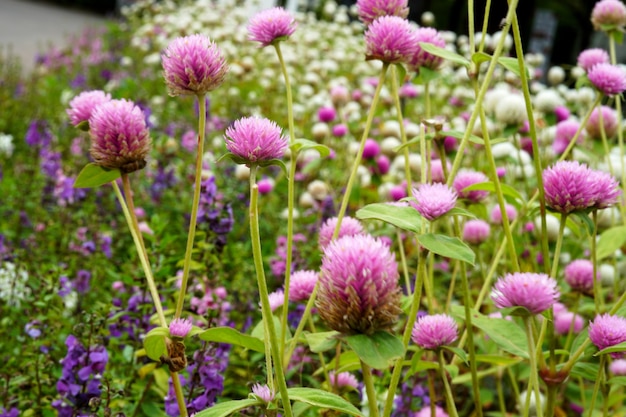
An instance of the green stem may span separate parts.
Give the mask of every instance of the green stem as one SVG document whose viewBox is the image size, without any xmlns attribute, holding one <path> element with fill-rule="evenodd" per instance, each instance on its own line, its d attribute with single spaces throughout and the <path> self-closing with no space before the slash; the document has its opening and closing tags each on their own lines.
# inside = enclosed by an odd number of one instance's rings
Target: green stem
<svg viewBox="0 0 626 417">
<path fill-rule="evenodd" d="M 603 304 L 602 291 L 599 279 L 597 279 L 598 272 L 597 261 L 596 245 L 597 229 L 597 210 L 592 211 L 592 217 L 594 226 L 593 233 L 590 242 L 591 259 L 593 267 L 593 290 L 595 310 L 596 315 L 600 313 Z"/>
<path fill-rule="evenodd" d="M 559 233 L 557 237 L 553 259 L 552 267 L 550 275 L 552 278 L 557 279 L 557 276 L 559 264 L 559 259 L 561 251 L 563 240 L 564 231 L 568 215 L 567 213 L 563 213 L 560 220 Z"/>
<path fill-rule="evenodd" d="M 617 129 L 618 143 L 620 154 L 621 178 L 622 195 L 626 195 L 626 170 L 624 166 L 625 154 L 623 128 Z M 615 95 L 615 105 L 617 116 L 617 126 L 623 126 L 623 116 L 621 103 L 622 99 L 622 95 Z M 609 35 L 609 42 L 611 62 L 614 66 L 617 62 L 616 57 L 615 41 L 614 36 Z M 619 207 L 624 224 L 626 225 L 626 205 L 620 203 Z"/>
<path fill-rule="evenodd" d="M 445 363 L 443 353 L 443 349 L 439 349 L 437 354 L 439 362 L 439 366 L 442 380 L 444 385 L 444 391 L 446 399 L 447 404 L 447 408 L 448 414 L 452 417 L 458 417 L 458 413 L 456 407 L 453 394 L 448 379 L 445 368 Z"/>
<path fill-rule="evenodd" d="M 396 236 L 400 255 L 401 263 L 406 290 L 407 295 L 411 296 L 412 292 L 408 268 L 404 246 L 402 238 L 402 233 L 400 228 L 396 228 Z"/>
<path fill-rule="evenodd" d="M 407 191 L 407 196 L 412 196 L 412 179 L 409 158 L 409 150 L 407 144 L 407 138 L 404 124 L 402 108 L 399 96 L 399 84 L 397 78 L 396 66 L 391 67 L 392 94 L 399 124 L 400 129 L 401 141 L 403 145 L 404 166 Z"/>
<path fill-rule="evenodd" d="M 604 353 L 600 358 L 600 365 L 598 371 L 598 375 L 595 382 L 593 392 L 591 399 L 591 402 L 588 409 L 589 411 L 588 417 L 592 417 L 594 413 L 595 405 L 597 397 L 600 387 L 604 382 L 604 370 L 606 363 L 606 356 Z"/>
<path fill-rule="evenodd" d="M 379 411 L 373 381 L 371 369 L 366 363 L 361 360 L 361 365 L 363 376 L 363 380 L 368 398 L 368 402 L 370 414 L 369 413 L 370 417 L 379 417 Z"/>
<path fill-rule="evenodd" d="M 275 326 L 271 309 L 269 302 L 269 297 L 263 263 L 259 227 L 258 204 L 258 186 L 256 183 L 256 176 L 257 166 L 253 164 L 250 168 L 250 197 L 249 212 L 251 241 L 259 291 L 259 295 L 261 303 L 263 320 L 266 322 L 269 333 L 265 335 L 265 343 L 269 342 L 272 355 L 279 392 L 280 392 L 285 416 L 289 417 L 293 417 L 290 401 L 288 396 L 287 387 L 280 354 L 280 350 L 277 339 Z M 271 373 L 271 369 L 268 369 L 268 373 Z"/>
<path fill-rule="evenodd" d="M 183 274 L 176 305 L 175 318 L 179 318 L 181 316 L 184 304 L 186 291 L 188 283 L 193 249 L 194 244 L 199 202 L 201 189 L 202 173 L 202 165 L 205 133 L 206 127 L 206 102 L 204 94 L 199 94 L 197 98 L 199 106 L 198 139 L 197 143 L 196 162 L 194 191 L 189 228 L 183 267 Z"/>
<path fill-rule="evenodd" d="M 542 404 L 539 390 L 539 386 L 537 362 L 537 353 L 533 339 L 533 328 L 532 324 L 533 316 L 526 316 L 524 319 L 527 335 L 529 355 L 529 362 L 530 370 L 529 385 L 527 390 L 526 405 L 524 415 L 528 415 L 529 409 L 530 398 L 533 394 L 535 398 L 535 408 L 537 417 L 543 417 L 543 404 Z"/>
</svg>

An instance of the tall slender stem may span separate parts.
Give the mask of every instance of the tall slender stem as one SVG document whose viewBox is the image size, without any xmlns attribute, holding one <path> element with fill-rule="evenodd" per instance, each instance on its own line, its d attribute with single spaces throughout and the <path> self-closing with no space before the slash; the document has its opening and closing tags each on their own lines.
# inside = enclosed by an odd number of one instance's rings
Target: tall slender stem
<svg viewBox="0 0 626 417">
<path fill-rule="evenodd" d="M 621 182 L 622 190 L 623 194 L 626 194 L 626 168 L 624 165 L 625 156 L 623 128 L 617 129 L 618 143 L 620 154 Z M 617 126 L 622 126 L 623 122 L 622 105 L 621 106 L 622 99 L 622 95 L 615 95 L 615 105 L 617 116 Z M 617 62 L 616 56 L 615 39 L 610 33 L 609 35 L 609 42 L 611 63 L 615 65 Z M 626 205 L 622 204 L 619 206 L 624 224 L 626 225 Z"/>
<path fill-rule="evenodd" d="M 396 66 L 392 66 L 391 70 L 392 92 L 400 130 L 401 141 L 403 145 L 404 167 L 407 192 L 407 196 L 411 196 L 412 190 L 412 184 L 411 171 L 409 157 L 409 150 L 407 144 L 407 139 L 401 103 L 400 104 L 399 89 L 399 84 L 397 78 Z"/>
<path fill-rule="evenodd" d="M 366 363 L 361 360 L 361 366 L 363 375 L 363 379 L 367 394 L 368 398 L 368 402 L 370 414 L 369 413 L 370 417 L 379 417 L 379 412 L 376 395 L 376 390 L 375 392 L 373 381 L 371 369 Z"/>
<path fill-rule="evenodd" d="M 596 380 L 594 386 L 593 393 L 591 398 L 591 402 L 588 409 L 589 410 L 588 417 L 592 417 L 594 413 L 595 405 L 597 397 L 600 387 L 604 382 L 604 369 L 606 365 L 606 354 L 602 354 L 600 358 L 600 363 Z"/>
<path fill-rule="evenodd" d="M 528 406 L 531 395 L 535 395 L 536 413 L 537 417 L 543 417 L 543 403 L 542 405 L 539 389 L 539 384 L 537 362 L 537 353 L 533 339 L 533 328 L 532 324 L 533 316 L 526 316 L 524 319 L 527 335 L 528 344 L 529 362 L 530 372 L 525 411 L 525 415 L 528 415 Z"/>
<path fill-rule="evenodd" d="M 552 267 L 550 275 L 552 278 L 557 279 L 558 268 L 561 249 L 562 247 L 564 231 L 568 215 L 565 213 L 563 213 L 560 220 L 559 233 L 557 237 L 557 241 L 555 247 L 555 251 L 554 253 Z"/>
<path fill-rule="evenodd" d="M 597 276 L 598 274 L 597 257 L 596 248 L 597 226 L 597 210 L 594 210 L 592 213 L 593 222 L 594 226 L 593 232 L 590 241 L 590 246 L 591 258 L 593 269 L 592 268 L 593 276 L 593 290 L 595 310 L 596 315 L 600 313 L 603 303 L 602 293 L 602 289 L 599 281 Z"/>
<path fill-rule="evenodd" d="M 444 385 L 444 391 L 446 399 L 447 404 L 447 408 L 448 414 L 452 417 L 458 417 L 458 413 L 456 407 L 454 399 L 448 379 L 445 368 L 445 363 L 443 353 L 443 349 L 439 349 L 437 353 L 438 358 L 441 377 Z"/>
</svg>

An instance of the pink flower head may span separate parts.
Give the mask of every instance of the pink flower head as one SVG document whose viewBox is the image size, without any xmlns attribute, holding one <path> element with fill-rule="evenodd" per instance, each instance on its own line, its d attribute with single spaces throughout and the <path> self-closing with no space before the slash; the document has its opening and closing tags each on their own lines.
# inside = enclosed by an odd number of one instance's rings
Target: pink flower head
<svg viewBox="0 0 626 417">
<path fill-rule="evenodd" d="M 271 193 L 275 185 L 273 179 L 269 178 L 262 178 L 262 179 L 258 181 L 257 186 L 258 184 L 258 189 L 260 194 L 263 195 Z"/>
<path fill-rule="evenodd" d="M 550 308 L 558 299 L 560 295 L 557 283 L 554 279 L 545 274 L 537 273 L 514 273 L 507 274 L 495 283 L 491 293 L 491 297 L 498 308 L 523 307 L 532 314 L 538 314 Z"/>
<path fill-rule="evenodd" d="M 169 328 L 169 332 L 171 337 L 185 338 L 192 328 L 192 322 L 188 319 L 180 318 L 176 318 L 170 322 Z"/>
<path fill-rule="evenodd" d="M 443 167 L 443 161 L 440 159 L 432 159 L 430 166 L 431 181 L 435 183 L 442 183 L 446 181 L 444 174 Z M 447 172 L 450 172 L 451 166 L 450 162 L 446 159 L 445 161 L 447 170 Z"/>
<path fill-rule="evenodd" d="M 598 30 L 610 30 L 624 26 L 626 23 L 626 6 L 619 0 L 601 0 L 596 3 L 591 14 L 591 20 L 595 29 Z"/>
<path fill-rule="evenodd" d="M 281 289 L 278 290 L 273 292 L 268 295 L 270 307 L 271 311 L 273 312 L 284 305 L 284 291 Z"/>
<path fill-rule="evenodd" d="M 490 214 L 490 221 L 494 224 L 502 224 L 502 214 L 501 210 L 500 205 L 495 205 L 492 210 Z M 518 213 L 516 208 L 512 205 L 505 203 L 505 209 L 507 217 L 510 222 L 514 221 L 517 217 Z"/>
<path fill-rule="evenodd" d="M 377 156 L 380 152 L 380 146 L 376 140 L 370 138 L 366 140 L 362 156 L 365 159 L 372 159 Z"/>
<path fill-rule="evenodd" d="M 333 121 L 336 117 L 336 110 L 332 107 L 324 106 L 326 107 L 321 107 L 318 111 L 318 118 L 321 122 L 328 123 Z"/>
<path fill-rule="evenodd" d="M 555 117 L 556 115 L 557 122 L 561 122 L 568 119 L 570 116 L 570 112 L 568 108 L 566 106 L 560 105 L 561 106 L 556 106 L 554 109 Z"/>
<path fill-rule="evenodd" d="M 589 325 L 589 337 L 592 343 L 600 350 L 625 342 L 626 342 L 626 318 L 619 316 L 607 314 L 599 315 Z M 624 355 L 620 352 L 610 354 L 614 358 L 619 358 Z"/>
<path fill-rule="evenodd" d="M 590 180 L 595 189 L 595 200 L 592 209 L 601 209 L 609 207 L 617 203 L 621 194 L 621 190 L 619 184 L 613 176 L 606 172 L 595 170 L 591 170 Z"/>
<path fill-rule="evenodd" d="M 610 63 L 610 58 L 606 50 L 599 48 L 590 48 L 582 51 L 578 56 L 577 61 L 577 65 L 584 69 L 586 73 L 594 66 L 601 63 Z"/>
<path fill-rule="evenodd" d="M 415 30 L 407 20 L 396 16 L 383 16 L 376 19 L 368 28 L 365 34 L 366 52 L 366 58 L 371 60 L 375 59 L 388 63 L 397 63 L 408 62 L 415 52 L 417 47 L 415 39 Z"/>
<path fill-rule="evenodd" d="M 433 55 L 426 51 L 421 47 L 420 43 L 427 43 L 442 48 L 446 46 L 445 40 L 441 37 L 436 29 L 428 27 L 421 27 L 415 30 L 416 41 L 418 46 L 416 51 L 410 59 L 410 68 L 414 71 L 419 71 L 419 67 L 425 67 L 432 70 L 437 70 L 443 62 L 443 58 Z"/>
<path fill-rule="evenodd" d="M 463 240 L 471 244 L 478 245 L 486 241 L 490 234 L 490 225 L 486 221 L 478 219 L 469 220 L 464 224 L 463 233 Z"/>
<path fill-rule="evenodd" d="M 611 364 L 609 365 L 609 369 L 612 374 L 616 376 L 626 376 L 626 359 L 615 359 L 617 360 L 613 360 Z"/>
<path fill-rule="evenodd" d="M 90 153 L 95 163 L 106 168 L 118 169 L 125 173 L 129 173 L 143 168 L 146 164 L 145 160 L 151 148 L 151 141 L 145 120 L 145 116 L 141 109 L 132 102 L 127 100 L 111 100 L 101 104 L 95 108 L 89 120 L 91 142 Z"/>
<path fill-rule="evenodd" d="M 588 71 L 587 75 L 592 84 L 600 91 L 604 94 L 610 96 L 622 93 L 626 88 L 626 72 L 621 67 L 607 63 L 602 63 L 594 66 Z"/>
<path fill-rule="evenodd" d="M 489 181 L 488 177 L 484 174 L 480 172 L 466 169 L 462 169 L 458 173 L 453 182 L 453 187 L 456 191 L 458 198 L 467 200 L 472 203 L 478 203 L 485 199 L 488 195 L 488 191 L 480 190 L 464 191 L 464 189 L 472 185 Z"/>
<path fill-rule="evenodd" d="M 421 184 L 418 189 L 413 189 L 413 196 L 417 201 L 409 200 L 409 204 L 413 207 L 425 218 L 432 221 L 442 216 L 451 210 L 455 206 L 457 197 L 456 193 L 445 184 L 437 183 L 431 184 Z"/>
<path fill-rule="evenodd" d="M 285 39 L 292 35 L 295 31 L 297 26 L 295 19 L 290 12 L 280 7 L 276 7 L 265 10 L 258 13 L 249 20 L 248 27 L 249 39 L 261 43 L 261 46 L 264 47 Z"/>
<path fill-rule="evenodd" d="M 574 334 L 579 333 L 583 328 L 585 324 L 585 321 L 583 317 L 579 315 L 569 311 L 565 311 L 558 314 L 554 313 L 554 322 L 555 332 L 560 335 L 567 335 L 571 329 Z"/>
<path fill-rule="evenodd" d="M 560 122 L 556 125 L 556 129 L 555 136 L 553 144 L 553 149 L 556 154 L 562 154 L 570 143 L 573 138 L 580 127 L 580 123 L 572 119 L 568 119 Z M 583 135 L 579 134 L 578 139 L 579 144 L 583 140 Z"/>
<path fill-rule="evenodd" d="M 415 417 L 431 417 L 432 415 L 430 406 L 425 406 L 418 412 L 413 416 Z M 449 416 L 444 409 L 437 405 L 435 407 L 435 417 L 449 417 Z"/>
<path fill-rule="evenodd" d="M 607 138 L 612 138 L 617 134 L 618 126 L 618 120 L 616 111 L 611 107 L 602 105 L 602 106 L 594 108 L 585 127 L 586 130 L 589 136 L 594 139 L 602 139 L 602 128 L 604 129 L 604 133 Z M 602 118 L 602 123 L 600 122 L 600 118 Z"/>
<path fill-rule="evenodd" d="M 571 262 L 564 269 L 564 279 L 573 290 L 583 293 L 592 293 L 593 291 L 594 280 L 593 275 L 593 264 L 590 260 L 579 259 Z M 595 277 L 599 278 L 599 272 Z"/>
<path fill-rule="evenodd" d="M 349 372 L 344 372 L 336 373 L 330 370 L 329 375 L 330 382 L 332 386 L 338 389 L 344 388 L 348 388 L 356 390 L 358 389 L 359 384 L 355 376 Z"/>
<path fill-rule="evenodd" d="M 437 349 L 443 346 L 452 344 L 458 338 L 458 327 L 456 321 L 450 316 L 446 314 L 436 314 L 423 316 L 417 320 L 412 331 L 412 341 L 422 348 L 432 350 Z"/>
<path fill-rule="evenodd" d="M 346 124 L 340 123 L 341 124 L 334 125 L 332 128 L 332 132 L 333 136 L 337 137 L 341 137 L 345 136 L 348 132 L 348 127 Z"/>
<path fill-rule="evenodd" d="M 77 126 L 81 123 L 88 121 L 97 106 L 103 103 L 111 100 L 111 95 L 100 90 L 94 90 L 90 91 L 86 91 L 81 93 L 72 99 L 69 103 L 69 107 L 66 111 L 70 119 L 70 121 L 73 126 Z"/>
<path fill-rule="evenodd" d="M 201 95 L 217 88 L 224 81 L 228 68 L 220 48 L 205 35 L 196 34 L 174 39 L 165 50 L 162 56 L 162 64 L 164 71 L 164 77 L 170 96 L 187 95 Z"/>
<path fill-rule="evenodd" d="M 257 383 L 252 386 L 252 394 L 260 400 L 266 404 L 267 404 L 274 400 L 275 395 L 266 384 L 261 385 Z"/>
<path fill-rule="evenodd" d="M 245 117 L 235 121 L 225 132 L 227 149 L 237 158 L 236 162 L 243 163 L 247 165 L 281 158 L 284 154 L 287 147 L 287 138 L 281 134 L 281 130 L 276 123 L 265 118 L 251 117 Z"/>
<path fill-rule="evenodd" d="M 290 278 L 289 287 L 289 300 L 293 302 L 298 302 L 307 301 L 311 295 L 319 277 L 318 273 L 316 271 L 308 270 L 301 270 L 292 273 Z"/>
<path fill-rule="evenodd" d="M 338 236 L 338 238 L 345 236 L 352 236 L 365 233 L 363 227 L 360 221 L 354 218 L 347 216 L 345 216 L 342 220 Z M 331 240 L 336 227 L 338 218 L 334 217 L 326 220 L 320 229 L 318 241 L 319 247 L 323 250 L 327 247 Z"/>
<path fill-rule="evenodd" d="M 398 267 L 394 255 L 385 243 L 369 235 L 356 235 L 343 237 L 330 243 L 324 250 L 319 281 L 319 292 L 316 303 L 321 317 L 330 328 L 344 334 L 372 334 L 377 331 L 390 329 L 397 320 L 401 311 L 400 306 L 401 291 L 398 282 Z"/>
<path fill-rule="evenodd" d="M 369 25 L 378 18 L 382 16 L 397 16 L 401 18 L 407 18 L 409 11 L 407 0 L 357 0 L 356 4 L 357 8 L 357 12 L 360 19 L 366 26 Z"/>
</svg>

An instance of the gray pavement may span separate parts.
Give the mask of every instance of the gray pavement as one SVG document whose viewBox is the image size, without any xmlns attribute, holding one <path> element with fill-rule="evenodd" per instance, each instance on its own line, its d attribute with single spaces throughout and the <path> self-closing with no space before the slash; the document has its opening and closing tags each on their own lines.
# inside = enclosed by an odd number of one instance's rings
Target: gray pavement
<svg viewBox="0 0 626 417">
<path fill-rule="evenodd" d="M 68 36 L 81 33 L 86 27 L 93 27 L 104 26 L 106 21 L 104 17 L 49 4 L 25 0 L 0 0 L 0 55 L 5 56 L 9 53 L 18 57 L 21 61 L 25 71 L 32 71 L 34 60 L 38 53 L 47 50 L 51 45 L 64 46 L 67 42 Z"/>
</svg>

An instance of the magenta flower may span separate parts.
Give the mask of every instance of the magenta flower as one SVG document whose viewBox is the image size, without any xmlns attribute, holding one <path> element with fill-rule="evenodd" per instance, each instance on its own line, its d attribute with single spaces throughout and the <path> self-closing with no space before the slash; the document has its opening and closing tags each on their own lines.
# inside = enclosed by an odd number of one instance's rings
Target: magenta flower
<svg viewBox="0 0 626 417">
<path fill-rule="evenodd" d="M 579 259 L 571 262 L 564 268 L 564 279 L 573 290 L 576 291 L 589 294 L 593 292 L 594 279 L 593 276 L 593 264 L 590 260 Z M 595 277 L 599 278 L 599 272 Z"/>
<path fill-rule="evenodd" d="M 197 34 L 174 39 L 165 50 L 162 56 L 162 64 L 164 71 L 164 77 L 170 96 L 187 95 L 201 95 L 215 89 L 222 84 L 228 70 L 227 64 L 219 47 L 206 36 Z"/>
<path fill-rule="evenodd" d="M 285 39 L 292 35 L 295 31 L 297 27 L 295 19 L 290 12 L 280 7 L 276 7 L 265 10 L 258 13 L 249 20 L 248 27 L 249 39 L 261 43 L 261 46 L 264 47 Z"/>
<path fill-rule="evenodd" d="M 619 316 L 607 314 L 599 315 L 589 325 L 589 337 L 592 343 L 600 350 L 626 342 L 626 318 Z M 619 358 L 623 356 L 623 352 L 615 352 L 610 355 L 614 358 Z"/>
<path fill-rule="evenodd" d="M 274 122 L 264 118 L 252 117 L 245 117 L 235 121 L 225 132 L 227 149 L 235 156 L 237 163 L 242 163 L 248 165 L 281 158 L 284 154 L 287 147 L 287 138 L 281 134 L 281 130 Z"/>
<path fill-rule="evenodd" d="M 592 209 L 601 209 L 609 207 L 617 203 L 621 194 L 621 190 L 617 181 L 613 176 L 608 173 L 602 171 L 592 170 L 590 178 L 591 183 L 594 185 L 595 191 L 595 201 Z"/>
<path fill-rule="evenodd" d="M 432 184 L 420 184 L 418 189 L 413 189 L 413 196 L 417 201 L 410 200 L 409 204 L 413 207 L 425 218 L 432 221 L 444 215 L 451 210 L 455 206 L 457 197 L 456 193 L 445 184 L 437 183 Z"/>
<path fill-rule="evenodd" d="M 576 133 L 580 127 L 580 123 L 572 119 L 568 119 L 560 122 L 556 125 L 556 129 L 554 141 L 552 146 L 555 154 L 562 154 L 570 143 L 576 134 Z M 578 143 L 582 142 L 583 137 L 582 132 L 578 137 Z"/>
<path fill-rule="evenodd" d="M 281 289 L 278 290 L 273 292 L 268 295 L 270 307 L 270 310 L 273 312 L 284 305 L 284 291 Z"/>
<path fill-rule="evenodd" d="M 385 243 L 369 235 L 356 235 L 343 237 L 330 243 L 324 250 L 319 281 L 319 292 L 316 303 L 321 317 L 330 328 L 344 334 L 371 334 L 380 330 L 389 330 L 397 320 L 401 311 L 400 306 L 401 292 L 398 283 L 398 267 L 394 255 Z"/>
<path fill-rule="evenodd" d="M 86 91 L 81 93 L 72 99 L 69 103 L 69 107 L 66 111 L 70 119 L 71 124 L 77 127 L 80 123 L 88 121 L 96 107 L 103 103 L 111 100 L 111 95 L 100 90 L 93 90 L 91 91 Z"/>
<path fill-rule="evenodd" d="M 617 134 L 618 124 L 617 113 L 612 107 L 602 105 L 604 106 L 594 108 L 586 125 L 585 128 L 590 137 L 594 139 L 602 139 L 602 134 L 601 130 L 603 127 L 606 138 L 612 138 Z M 602 119 L 602 123 L 600 123 L 600 115 Z"/>
<path fill-rule="evenodd" d="M 409 11 L 407 0 L 357 0 L 356 4 L 357 8 L 357 12 L 360 20 L 367 26 L 369 25 L 378 18 L 382 16 L 396 16 L 402 18 L 407 18 Z"/>
<path fill-rule="evenodd" d="M 444 161 L 440 159 L 433 159 L 430 165 L 430 169 L 431 179 L 433 183 L 445 183 L 446 179 L 444 175 L 443 166 Z M 447 172 L 450 172 L 451 166 L 450 162 L 446 158 L 445 161 Z"/>
<path fill-rule="evenodd" d="M 584 328 L 585 322 L 584 318 L 581 316 L 572 312 L 566 311 L 558 314 L 554 313 L 554 322 L 555 332 L 560 335 L 567 335 L 571 329 L 574 334 L 579 333 Z"/>
<path fill-rule="evenodd" d="M 478 245 L 486 241 L 490 234 L 490 224 L 483 220 L 475 219 L 473 220 L 469 220 L 464 224 L 463 233 L 463 240 L 471 244 Z"/>
<path fill-rule="evenodd" d="M 261 401 L 267 404 L 274 400 L 275 395 L 266 384 L 262 385 L 257 383 L 252 386 L 252 394 L 258 398 Z"/>
<path fill-rule="evenodd" d="M 358 381 L 354 375 L 349 372 L 344 372 L 336 373 L 330 370 L 329 375 L 330 382 L 332 386 L 338 389 L 344 388 L 348 388 L 356 390 L 358 389 L 359 385 Z"/>
<path fill-rule="evenodd" d="M 95 163 L 106 168 L 118 169 L 123 173 L 129 173 L 143 168 L 146 164 L 145 160 L 151 148 L 151 141 L 144 114 L 139 107 L 129 100 L 111 100 L 96 107 L 89 120 L 91 143 L 90 153 Z"/>
<path fill-rule="evenodd" d="M 337 114 L 335 109 L 334 108 L 334 107 L 325 106 L 318 109 L 318 118 L 321 122 L 326 123 L 332 122 L 336 118 Z"/>
<path fill-rule="evenodd" d="M 427 43 L 442 48 L 446 46 L 445 40 L 441 37 L 436 29 L 428 27 L 421 27 L 415 30 L 415 34 L 417 45 L 417 49 L 411 58 L 409 63 L 410 69 L 417 72 L 421 66 L 433 70 L 437 70 L 443 62 L 443 58 L 431 54 L 423 49 L 419 43 Z"/>
<path fill-rule="evenodd" d="M 176 318 L 170 322 L 169 329 L 170 337 L 185 338 L 192 328 L 192 322 L 188 319 L 180 318 Z"/>
<path fill-rule="evenodd" d="M 596 3 L 592 11 L 591 18 L 593 25 L 596 30 L 610 30 L 623 27 L 626 23 L 626 6 L 619 0 L 601 0 Z"/>
<path fill-rule="evenodd" d="M 626 72 L 621 67 L 605 63 L 597 64 L 588 71 L 587 75 L 592 84 L 600 91 L 604 94 L 610 96 L 622 93 L 626 88 Z"/>
<path fill-rule="evenodd" d="M 345 215 L 342 220 L 338 236 L 338 238 L 345 236 L 352 236 L 365 233 L 363 227 L 360 221 L 354 218 Z M 318 240 L 319 247 L 324 250 L 331 240 L 336 227 L 338 218 L 334 217 L 326 220 L 320 229 Z"/>
<path fill-rule="evenodd" d="M 420 411 L 415 414 L 414 413 L 414 417 L 431 417 L 432 415 L 430 406 L 424 406 Z M 449 417 L 449 416 L 444 409 L 437 405 L 435 407 L 435 417 Z"/>
<path fill-rule="evenodd" d="M 601 63 L 610 63 L 610 58 L 608 54 L 604 49 L 598 48 L 590 48 L 582 51 L 578 56 L 577 61 L 577 65 L 584 69 L 586 73 L 594 66 Z"/>
<path fill-rule="evenodd" d="M 532 314 L 538 314 L 550 308 L 558 299 L 560 295 L 557 283 L 554 279 L 545 274 L 537 273 L 514 273 L 507 274 L 495 283 L 490 296 L 498 308 L 523 307 Z"/>
<path fill-rule="evenodd" d="M 626 376 L 626 360 L 624 359 L 615 359 L 617 360 L 613 360 L 609 366 L 609 369 L 612 374 L 616 376 Z"/>
<path fill-rule="evenodd" d="M 446 314 L 436 314 L 423 316 L 417 320 L 412 331 L 412 340 L 419 346 L 425 349 L 433 350 L 453 343 L 458 338 L 458 327 L 456 321 L 450 316 Z"/>
<path fill-rule="evenodd" d="M 289 287 L 289 300 L 293 302 L 299 302 L 306 301 L 309 299 L 318 280 L 319 276 L 316 271 L 308 270 L 301 270 L 292 273 L 290 278 Z"/>
<path fill-rule="evenodd" d="M 407 20 L 396 16 L 383 16 L 375 20 L 368 28 L 365 34 L 366 54 L 366 59 L 375 60 L 380 60 L 387 63 L 396 63 L 409 62 L 410 58 L 414 55 L 417 47 L 415 36 L 415 30 Z"/>
<path fill-rule="evenodd" d="M 482 190 L 464 191 L 464 189 L 472 185 L 489 181 L 488 177 L 484 174 L 480 172 L 466 169 L 462 169 L 457 174 L 453 183 L 453 187 L 456 191 L 458 198 L 467 200 L 472 203 L 478 203 L 485 199 L 488 195 L 488 191 Z"/>
</svg>

